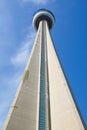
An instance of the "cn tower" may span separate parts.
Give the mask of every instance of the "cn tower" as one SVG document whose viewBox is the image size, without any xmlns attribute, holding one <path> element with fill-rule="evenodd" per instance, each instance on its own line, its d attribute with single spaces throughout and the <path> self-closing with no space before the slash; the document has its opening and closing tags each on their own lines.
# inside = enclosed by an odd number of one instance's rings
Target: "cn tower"
<svg viewBox="0 0 87 130">
<path fill-rule="evenodd" d="M 52 38 L 51 37 L 50 32 L 52 29 L 55 22 L 55 17 L 50 11 L 43 9 L 37 11 L 34 15 L 33 20 L 33 24 L 37 32 L 32 51 L 27 64 L 19 86 L 15 96 L 11 107 L 4 125 L 3 130 L 86 130 L 85 125 L 74 97 L 72 93 L 71 89 L 66 79 L 65 74 L 57 54 L 56 53 Z"/>
</svg>

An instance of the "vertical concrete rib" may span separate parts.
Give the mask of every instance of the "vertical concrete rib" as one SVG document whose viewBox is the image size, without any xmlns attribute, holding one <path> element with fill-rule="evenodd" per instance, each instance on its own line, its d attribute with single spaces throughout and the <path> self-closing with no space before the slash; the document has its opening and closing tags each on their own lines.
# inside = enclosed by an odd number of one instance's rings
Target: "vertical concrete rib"
<svg viewBox="0 0 87 130">
<path fill-rule="evenodd" d="M 45 20 L 45 37 L 44 37 L 46 45 L 45 44 L 46 54 L 46 87 L 47 85 L 46 90 L 46 97 L 47 101 L 46 99 L 47 107 L 47 130 L 51 130 L 51 113 L 50 102 L 50 98 L 49 85 L 49 74 L 48 69 L 49 71 L 48 64 L 48 59 L 47 50 L 48 52 L 47 47 L 47 39 L 46 32 L 47 34 L 46 30 L 47 22 Z"/>
<path fill-rule="evenodd" d="M 42 26 L 42 30 L 41 45 L 41 63 L 40 78 L 40 99 L 39 106 L 40 104 L 39 109 L 39 130 L 46 130 L 46 81 L 45 72 L 46 74 L 45 70 L 46 66 L 45 61 L 45 47 L 44 32 L 44 21 L 41 22 Z"/>
<path fill-rule="evenodd" d="M 50 110 L 48 109 L 50 109 L 49 104 L 49 88 L 48 73 L 48 69 L 47 54 L 47 46 L 46 31 L 46 23 L 48 23 L 44 20 L 40 23 L 42 23 L 42 38 L 41 47 L 42 45 L 41 50 L 41 66 L 40 81 L 40 101 L 39 105 L 40 103 L 39 112 L 39 130 L 51 130 L 50 123 L 50 117 L 49 119 L 50 115 L 49 117 L 50 112 L 49 114 Z"/>
<path fill-rule="evenodd" d="M 40 23 L 36 38 L 32 52 L 24 73 L 24 74 L 19 87 L 16 94 L 14 101 L 12 105 L 9 113 L 5 124 L 3 130 L 38 130 L 38 126 L 39 106 L 39 97 L 40 79 L 40 72 L 41 54 L 41 33 L 42 27 Z"/>
</svg>

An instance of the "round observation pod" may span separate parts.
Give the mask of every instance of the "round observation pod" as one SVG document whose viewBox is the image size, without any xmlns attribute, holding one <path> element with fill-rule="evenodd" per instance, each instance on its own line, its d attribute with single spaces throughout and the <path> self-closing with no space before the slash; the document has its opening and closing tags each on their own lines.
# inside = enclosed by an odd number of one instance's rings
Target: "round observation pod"
<svg viewBox="0 0 87 130">
<path fill-rule="evenodd" d="M 50 31 L 51 30 L 54 24 L 55 20 L 55 18 L 53 14 L 48 10 L 44 9 L 41 9 L 37 11 L 34 15 L 33 20 L 33 24 L 36 30 L 38 30 L 39 25 L 40 21 L 45 20 L 47 21 Z"/>
</svg>

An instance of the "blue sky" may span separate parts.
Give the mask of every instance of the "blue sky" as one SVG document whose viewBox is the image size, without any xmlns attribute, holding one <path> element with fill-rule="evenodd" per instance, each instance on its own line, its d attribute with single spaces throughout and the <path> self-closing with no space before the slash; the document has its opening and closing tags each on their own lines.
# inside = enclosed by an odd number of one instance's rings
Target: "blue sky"
<svg viewBox="0 0 87 130">
<path fill-rule="evenodd" d="M 56 20 L 54 27 L 52 31 L 52 35 L 56 49 L 59 55 L 63 67 L 70 85 L 74 95 L 75 95 L 76 100 L 86 124 L 87 124 L 87 1 L 85 0 L 0 0 L 0 130 L 1 130 L 6 117 L 14 97 L 19 83 L 25 67 L 28 58 L 30 54 L 33 43 L 35 36 L 36 33 L 32 25 L 32 19 L 34 12 L 41 8 L 45 8 L 50 10 L 51 11 L 52 11 L 55 16 Z"/>
</svg>

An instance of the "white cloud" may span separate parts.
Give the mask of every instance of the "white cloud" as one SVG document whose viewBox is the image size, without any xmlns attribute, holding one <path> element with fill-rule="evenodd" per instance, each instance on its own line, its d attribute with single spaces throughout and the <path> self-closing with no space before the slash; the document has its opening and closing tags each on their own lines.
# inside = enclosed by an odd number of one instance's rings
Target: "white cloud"
<svg viewBox="0 0 87 130">
<path fill-rule="evenodd" d="M 49 0 L 23 0 L 23 2 L 31 2 L 38 5 L 38 4 L 41 4 L 44 5 L 47 4 L 48 2 L 51 2 Z M 52 1 L 52 0 L 51 1 Z"/>
<path fill-rule="evenodd" d="M 32 29 L 32 27 L 29 27 L 29 32 L 25 40 L 22 44 L 20 48 L 17 50 L 16 54 L 13 54 L 15 55 L 11 57 L 11 63 L 16 66 L 19 67 L 17 66 L 25 65 L 26 62 L 29 56 L 32 46 L 34 41 L 35 33 Z"/>
</svg>

